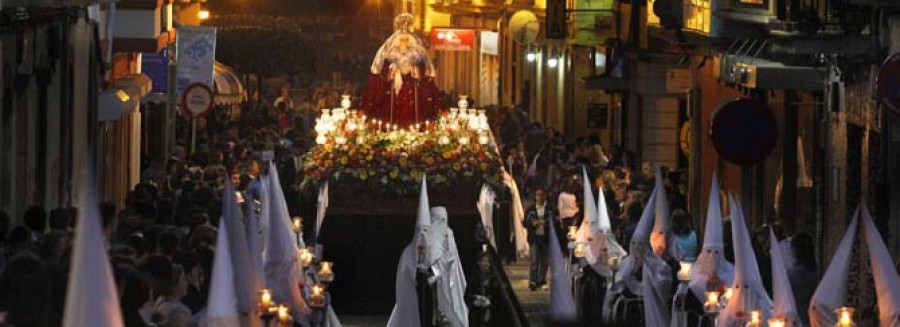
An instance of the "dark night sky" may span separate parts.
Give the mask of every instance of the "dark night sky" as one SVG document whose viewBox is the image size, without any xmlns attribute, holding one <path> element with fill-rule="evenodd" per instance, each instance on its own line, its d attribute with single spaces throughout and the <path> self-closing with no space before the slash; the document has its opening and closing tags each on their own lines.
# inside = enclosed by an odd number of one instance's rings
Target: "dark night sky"
<svg viewBox="0 0 900 327">
<path fill-rule="evenodd" d="M 222 14 L 240 11 L 242 8 L 251 13 L 257 13 L 287 15 L 301 15 L 306 16 L 323 15 L 356 15 L 362 7 L 368 0 L 212 0 L 207 3 L 215 12 Z M 370 0 L 367 2 L 373 2 L 375 0 Z"/>
</svg>

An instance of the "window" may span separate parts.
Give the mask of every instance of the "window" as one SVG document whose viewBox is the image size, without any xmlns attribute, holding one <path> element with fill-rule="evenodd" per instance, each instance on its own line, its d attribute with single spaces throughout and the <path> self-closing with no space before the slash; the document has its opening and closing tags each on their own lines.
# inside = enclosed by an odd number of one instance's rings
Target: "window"
<svg viewBox="0 0 900 327">
<path fill-rule="evenodd" d="M 762 5 L 766 4 L 765 3 L 765 0 L 738 0 L 740 4 Z"/>
<path fill-rule="evenodd" d="M 692 30 L 708 34 L 710 31 L 710 22 L 711 18 L 710 9 L 710 0 L 687 0 L 685 6 L 685 23 L 684 25 L 685 29 Z M 756 0 L 739 0 L 742 1 L 758 1 Z"/>
</svg>

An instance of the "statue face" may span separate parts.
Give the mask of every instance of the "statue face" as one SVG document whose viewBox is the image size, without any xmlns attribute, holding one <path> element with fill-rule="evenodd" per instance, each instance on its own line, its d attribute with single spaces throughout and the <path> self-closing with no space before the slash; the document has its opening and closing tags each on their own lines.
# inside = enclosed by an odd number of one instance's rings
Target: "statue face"
<svg viewBox="0 0 900 327">
<path fill-rule="evenodd" d="M 399 49 L 405 51 L 409 48 L 410 38 L 410 37 L 406 35 L 403 35 L 398 38 L 398 45 Z"/>
</svg>

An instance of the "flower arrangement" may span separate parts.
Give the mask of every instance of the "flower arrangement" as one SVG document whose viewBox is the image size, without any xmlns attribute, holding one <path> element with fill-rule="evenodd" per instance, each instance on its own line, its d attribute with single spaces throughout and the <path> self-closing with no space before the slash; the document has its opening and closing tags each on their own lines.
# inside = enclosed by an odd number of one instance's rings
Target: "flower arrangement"
<svg viewBox="0 0 900 327">
<path fill-rule="evenodd" d="M 406 129 L 367 118 L 354 110 L 336 109 L 331 114 L 326 109 L 317 121 L 317 145 L 306 155 L 303 172 L 307 181 L 319 185 L 327 181 L 340 182 L 348 187 L 364 188 L 374 192 L 398 195 L 418 194 L 419 184 L 423 174 L 428 174 L 429 187 L 448 188 L 456 183 L 482 183 L 488 181 L 497 182 L 501 180 L 502 161 L 494 146 L 488 144 L 489 138 L 483 111 L 460 109 L 445 113 L 436 121 L 413 125 Z"/>
</svg>

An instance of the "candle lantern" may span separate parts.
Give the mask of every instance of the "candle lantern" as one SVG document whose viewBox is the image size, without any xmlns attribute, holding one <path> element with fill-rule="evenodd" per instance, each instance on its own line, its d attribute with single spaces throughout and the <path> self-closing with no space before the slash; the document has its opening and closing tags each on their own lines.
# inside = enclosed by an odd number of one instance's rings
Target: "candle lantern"
<svg viewBox="0 0 900 327">
<path fill-rule="evenodd" d="M 578 231 L 578 227 L 574 226 L 569 226 L 568 229 L 567 238 L 570 242 L 575 240 Z"/>
<path fill-rule="evenodd" d="M 607 258 L 607 264 L 611 269 L 615 270 L 619 268 L 621 261 L 621 257 L 617 255 L 612 255 Z"/>
<path fill-rule="evenodd" d="M 351 105 L 350 95 L 344 94 L 342 97 L 341 104 L 342 108 L 347 109 L 349 109 Z"/>
<path fill-rule="evenodd" d="M 319 281 L 327 283 L 333 281 L 334 275 L 332 269 L 333 263 L 328 261 L 322 261 L 320 264 L 320 268 L 317 275 Z"/>
<path fill-rule="evenodd" d="M 760 310 L 754 310 L 750 311 L 750 320 L 747 324 L 748 327 L 760 327 L 761 325 L 762 315 L 762 311 Z"/>
<path fill-rule="evenodd" d="M 850 307 L 841 307 L 835 310 L 838 320 L 836 327 L 851 327 L 856 325 L 853 320 L 854 308 Z"/>
<path fill-rule="evenodd" d="M 310 306 L 316 308 L 321 308 L 325 306 L 325 296 L 324 291 L 325 289 L 323 285 L 317 283 L 312 286 L 309 301 Z"/>
<path fill-rule="evenodd" d="M 272 305 L 272 295 L 270 290 L 268 289 L 264 289 L 260 291 L 259 292 L 259 299 L 260 297 L 259 306 L 261 311 L 265 313 Z"/>
<path fill-rule="evenodd" d="M 302 266 L 305 268 L 309 266 L 313 263 L 315 257 L 312 248 L 308 247 L 304 247 L 306 248 L 300 248 L 298 251 L 298 258 Z"/>
<path fill-rule="evenodd" d="M 720 311 L 719 298 L 719 292 L 715 291 L 706 292 L 706 301 L 704 304 L 704 311 L 711 313 L 717 313 Z"/>
<path fill-rule="evenodd" d="M 282 304 L 278 306 L 277 311 L 278 320 L 279 326 L 290 326 L 289 324 L 291 320 L 291 317 L 289 313 L 289 309 L 286 305 Z"/>
<path fill-rule="evenodd" d="M 583 242 L 576 242 L 574 249 L 574 256 L 577 258 L 583 258 L 585 255 L 585 243 Z"/>
<path fill-rule="evenodd" d="M 302 230 L 302 219 L 299 217 L 294 217 L 292 221 L 293 225 L 292 226 L 294 233 L 300 233 Z"/>
<path fill-rule="evenodd" d="M 680 269 L 677 273 L 677 277 L 679 281 L 684 282 L 686 282 L 690 280 L 690 272 L 692 268 L 692 263 L 690 262 L 682 261 L 678 264 L 680 265 Z"/>
<path fill-rule="evenodd" d="M 768 320 L 768 326 L 771 327 L 784 327 L 787 325 L 786 324 L 785 320 L 781 319 L 773 318 Z"/>
</svg>

